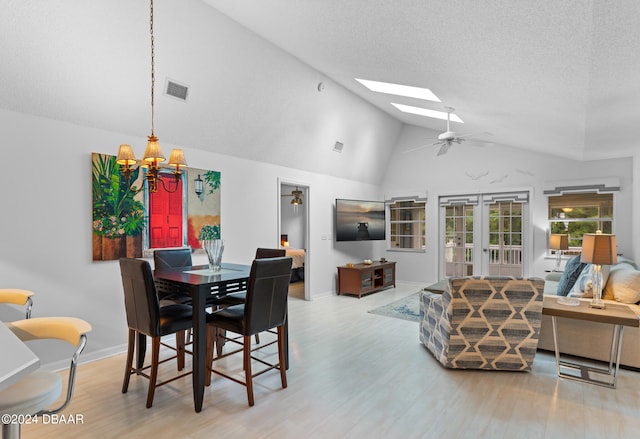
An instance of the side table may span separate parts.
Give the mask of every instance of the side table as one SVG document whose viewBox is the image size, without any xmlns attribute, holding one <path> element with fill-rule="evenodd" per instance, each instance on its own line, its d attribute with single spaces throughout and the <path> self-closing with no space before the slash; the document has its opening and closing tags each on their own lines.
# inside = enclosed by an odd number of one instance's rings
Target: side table
<svg viewBox="0 0 640 439">
<path fill-rule="evenodd" d="M 606 302 L 606 308 L 602 309 L 589 308 L 589 300 L 580 300 L 577 306 L 566 305 L 558 302 L 559 297 L 549 296 L 544 296 L 542 313 L 551 316 L 555 352 L 557 375 L 561 377 L 599 385 L 616 389 L 622 344 L 624 326 L 639 327 L 640 321 L 637 315 L 625 305 Z M 556 317 L 577 319 L 604 323 L 613 325 L 612 340 L 608 368 L 602 368 L 565 360 L 561 361 L 558 344 Z"/>
</svg>

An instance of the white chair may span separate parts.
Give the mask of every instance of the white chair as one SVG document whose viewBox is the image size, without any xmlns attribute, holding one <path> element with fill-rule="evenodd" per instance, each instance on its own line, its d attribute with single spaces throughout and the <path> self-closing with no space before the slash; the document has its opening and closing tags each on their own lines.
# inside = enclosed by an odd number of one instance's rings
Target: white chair
<svg viewBox="0 0 640 439">
<path fill-rule="evenodd" d="M 62 378 L 58 373 L 40 369 L 26 376 L 6 389 L 0 391 L 0 413 L 11 415 L 22 415 L 26 416 L 58 413 L 67 406 L 73 395 L 78 357 L 86 345 L 86 334 L 91 331 L 91 325 L 85 321 L 77 318 L 65 317 L 41 317 L 21 320 L 4 324 L 10 329 L 24 342 L 42 339 L 56 339 L 65 341 L 76 347 L 71 359 L 66 397 L 63 403 L 57 408 L 49 409 L 53 403 L 59 399 L 63 391 Z M 2 423 L 2 439 L 12 439 L 20 437 L 20 423 Z"/>
<path fill-rule="evenodd" d="M 22 306 L 26 306 L 26 319 L 29 319 L 31 317 L 31 313 L 33 302 L 31 297 L 35 294 L 33 292 L 28 290 L 20 289 L 6 288 L 8 289 L 0 289 L 0 303 L 6 303 L 18 305 Z"/>
</svg>

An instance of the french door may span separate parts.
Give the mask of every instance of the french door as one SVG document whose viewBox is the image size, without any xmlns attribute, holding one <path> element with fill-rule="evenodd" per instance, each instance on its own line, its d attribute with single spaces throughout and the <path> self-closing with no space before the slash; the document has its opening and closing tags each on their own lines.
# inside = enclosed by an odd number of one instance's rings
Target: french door
<svg viewBox="0 0 640 439">
<path fill-rule="evenodd" d="M 439 203 L 440 207 L 440 277 L 480 275 L 501 275 L 521 277 L 528 271 L 529 237 L 528 191 L 515 193 L 495 193 L 440 197 Z"/>
</svg>

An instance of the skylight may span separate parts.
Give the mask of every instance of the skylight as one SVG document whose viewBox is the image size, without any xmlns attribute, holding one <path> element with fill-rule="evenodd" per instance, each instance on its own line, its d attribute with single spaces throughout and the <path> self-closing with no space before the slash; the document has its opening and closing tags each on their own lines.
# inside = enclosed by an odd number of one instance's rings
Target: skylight
<svg viewBox="0 0 640 439">
<path fill-rule="evenodd" d="M 440 119 L 447 120 L 447 113 L 445 112 L 433 110 L 401 104 L 395 103 L 391 104 L 398 109 L 403 112 L 408 113 L 434 118 Z M 457 115 L 452 113 L 450 116 L 450 121 L 455 122 L 464 123 Z"/>
<path fill-rule="evenodd" d="M 370 90 L 376 92 L 421 99 L 433 101 L 437 102 L 441 102 L 439 98 L 432 92 L 429 89 L 404 85 L 374 81 L 355 78 L 355 79 Z"/>
</svg>

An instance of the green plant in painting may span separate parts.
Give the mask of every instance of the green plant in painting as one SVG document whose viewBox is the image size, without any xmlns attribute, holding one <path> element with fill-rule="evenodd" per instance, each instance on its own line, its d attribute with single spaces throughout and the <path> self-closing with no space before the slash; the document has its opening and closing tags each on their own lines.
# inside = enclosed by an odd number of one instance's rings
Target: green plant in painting
<svg viewBox="0 0 640 439">
<path fill-rule="evenodd" d="M 134 198 L 135 193 L 128 189 L 127 182 L 122 179 L 119 168 L 116 162 L 116 157 L 96 154 L 92 164 L 93 223 L 93 229 L 96 234 L 112 238 L 123 236 L 136 236 L 142 233 L 146 224 L 146 219 L 144 215 L 144 206 L 142 202 Z M 132 172 L 132 182 L 138 178 L 140 167 Z"/>
<path fill-rule="evenodd" d="M 199 234 L 199 240 L 205 240 L 220 239 L 220 225 L 209 225 L 207 224 L 202 227 Z"/>
<path fill-rule="evenodd" d="M 221 173 L 217 171 L 208 171 L 204 173 L 204 180 L 209 188 L 208 193 L 211 194 L 220 187 L 220 181 Z"/>
</svg>

